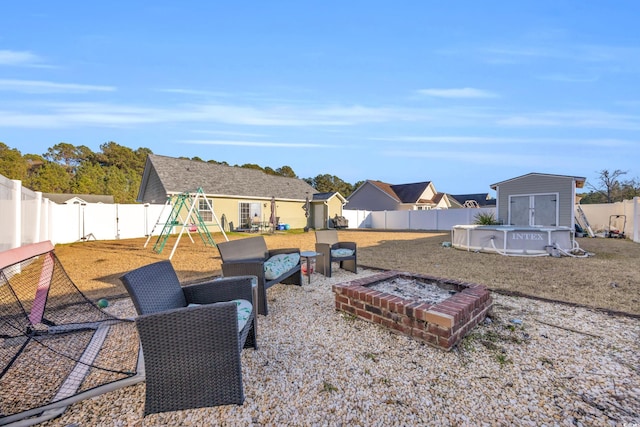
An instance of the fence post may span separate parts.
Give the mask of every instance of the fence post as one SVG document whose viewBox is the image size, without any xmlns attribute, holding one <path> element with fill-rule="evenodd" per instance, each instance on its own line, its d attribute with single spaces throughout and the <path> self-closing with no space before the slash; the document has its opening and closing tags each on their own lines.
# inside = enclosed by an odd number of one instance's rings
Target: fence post
<svg viewBox="0 0 640 427">
<path fill-rule="evenodd" d="M 41 204 L 42 214 L 41 218 L 40 227 L 39 240 L 40 242 L 48 240 L 52 241 L 50 234 L 50 220 L 51 211 L 50 200 L 47 198 L 41 198 Z M 41 192 L 39 196 L 41 197 Z"/>
<path fill-rule="evenodd" d="M 35 206 L 36 210 L 34 222 L 33 226 L 38 230 L 34 234 L 34 243 L 39 243 L 41 240 L 41 233 L 42 211 L 42 192 L 35 192 Z"/>
<path fill-rule="evenodd" d="M 13 204 L 13 212 L 14 218 L 13 231 L 13 241 L 10 242 L 10 248 L 17 248 L 21 246 L 22 240 L 22 201 L 21 192 L 22 186 L 20 180 L 11 180 L 13 187 L 11 190 L 11 200 Z"/>
<path fill-rule="evenodd" d="M 640 197 L 633 197 L 633 224 L 632 222 L 633 230 L 633 241 L 640 244 Z"/>
</svg>

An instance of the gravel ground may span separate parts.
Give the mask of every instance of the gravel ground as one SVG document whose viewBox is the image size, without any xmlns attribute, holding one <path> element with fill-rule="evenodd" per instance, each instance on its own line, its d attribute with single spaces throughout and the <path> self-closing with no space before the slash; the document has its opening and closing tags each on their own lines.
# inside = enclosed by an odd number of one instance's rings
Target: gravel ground
<svg viewBox="0 0 640 427">
<path fill-rule="evenodd" d="M 315 274 L 311 283 L 301 287 L 277 285 L 269 289 L 270 315 L 259 317 L 258 350 L 247 349 L 243 353 L 243 375 L 246 399 L 244 405 L 197 409 L 150 415 L 143 419 L 144 383 L 114 391 L 70 406 L 60 418 L 41 424 L 45 426 L 197 426 L 210 425 L 233 426 L 391 426 L 395 425 L 516 426 L 632 426 L 640 423 L 640 320 L 574 306 L 494 294 L 494 308 L 488 320 L 478 326 L 452 351 L 445 352 L 335 311 L 331 284 L 352 279 L 354 275 L 334 268 L 334 275 L 331 279 Z M 134 312 L 127 299 L 111 305 L 128 316 Z M 373 270 L 360 269 L 358 275 L 375 274 Z"/>
</svg>

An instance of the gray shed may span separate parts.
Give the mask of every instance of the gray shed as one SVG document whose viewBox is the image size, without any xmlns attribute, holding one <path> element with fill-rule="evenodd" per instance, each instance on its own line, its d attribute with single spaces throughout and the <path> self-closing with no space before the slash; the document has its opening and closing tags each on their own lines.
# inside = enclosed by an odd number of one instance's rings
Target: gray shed
<svg viewBox="0 0 640 427">
<path fill-rule="evenodd" d="M 576 196 L 576 188 L 583 188 L 585 181 L 585 177 L 536 173 L 531 173 L 497 183 L 490 186 L 497 193 L 496 202 L 497 220 L 504 224 L 519 226 L 564 226 L 573 229 L 575 225 L 574 208 Z"/>
</svg>

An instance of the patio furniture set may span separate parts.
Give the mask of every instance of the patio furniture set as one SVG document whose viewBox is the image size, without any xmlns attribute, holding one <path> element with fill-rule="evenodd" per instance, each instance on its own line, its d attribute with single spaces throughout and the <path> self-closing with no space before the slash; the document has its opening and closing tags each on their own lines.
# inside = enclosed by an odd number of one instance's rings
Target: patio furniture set
<svg viewBox="0 0 640 427">
<path fill-rule="evenodd" d="M 250 237 L 219 243 L 218 247 L 222 260 L 222 277 L 198 284 L 181 285 L 170 261 L 162 261 L 141 267 L 123 275 L 121 280 L 129 293 L 138 314 L 135 320 L 142 346 L 146 379 L 145 415 L 154 413 L 228 404 L 244 404 L 241 362 L 241 350 L 251 347 L 257 349 L 258 314 L 268 315 L 267 289 L 277 283 L 302 285 L 301 261 L 306 258 L 310 284 L 309 261 L 320 255 L 325 276 L 331 277 L 331 262 L 339 262 L 341 268 L 357 273 L 357 257 L 356 244 L 352 242 L 339 242 L 336 230 L 316 231 L 316 252 L 301 252 L 298 248 L 268 249 L 263 236 Z"/>
</svg>

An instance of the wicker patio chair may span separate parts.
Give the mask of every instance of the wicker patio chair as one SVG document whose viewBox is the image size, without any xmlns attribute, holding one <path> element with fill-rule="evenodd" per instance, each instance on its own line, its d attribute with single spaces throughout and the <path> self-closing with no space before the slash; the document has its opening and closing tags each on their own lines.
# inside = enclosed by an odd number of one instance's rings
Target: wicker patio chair
<svg viewBox="0 0 640 427">
<path fill-rule="evenodd" d="M 299 248 L 285 248 L 268 250 L 263 236 L 248 238 L 243 238 L 219 243 L 217 247 L 221 255 L 223 276 L 227 277 L 245 275 L 252 275 L 257 277 L 258 286 L 257 291 L 258 314 L 267 315 L 268 311 L 266 289 L 278 283 L 302 285 L 302 278 L 300 262 L 277 277 L 268 280 L 265 273 L 265 262 L 275 255 L 294 254 L 300 254 Z"/>
<path fill-rule="evenodd" d="M 219 279 L 182 287 L 170 261 L 161 261 L 137 269 L 123 275 L 121 279 L 130 295 L 139 315 L 135 320 L 142 345 L 146 380 L 145 416 L 154 413 L 220 405 L 235 404 L 241 405 L 244 401 L 241 364 L 241 350 L 246 347 L 257 348 L 257 331 L 254 296 L 255 277 L 249 276 Z M 236 302 L 239 298 L 252 304 L 251 314 L 240 331 Z"/>
<path fill-rule="evenodd" d="M 316 238 L 316 243 L 315 247 L 316 251 L 323 254 L 324 271 L 326 277 L 331 277 L 332 273 L 331 267 L 333 262 L 339 262 L 341 268 L 357 274 L 357 246 L 355 242 L 340 242 L 338 239 L 338 234 L 336 230 L 330 229 L 328 230 L 320 230 L 315 232 Z"/>
</svg>

